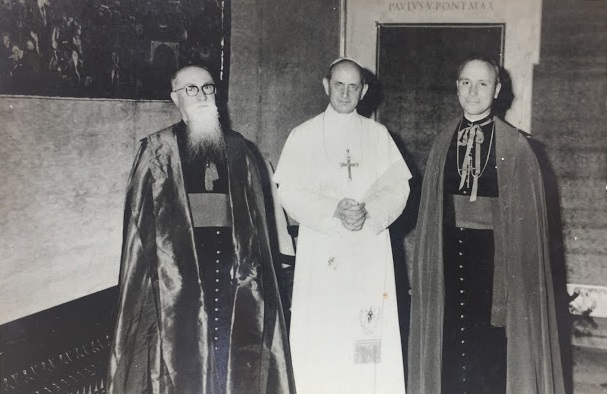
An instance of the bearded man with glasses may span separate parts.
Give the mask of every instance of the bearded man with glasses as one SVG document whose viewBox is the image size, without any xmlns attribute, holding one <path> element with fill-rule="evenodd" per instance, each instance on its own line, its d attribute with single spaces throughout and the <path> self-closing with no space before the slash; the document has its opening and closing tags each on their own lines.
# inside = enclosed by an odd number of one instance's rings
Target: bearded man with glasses
<svg viewBox="0 0 607 394">
<path fill-rule="evenodd" d="M 200 67 L 189 66 L 178 71 L 171 80 L 172 88 L 171 98 L 181 112 L 181 122 L 142 139 L 129 179 L 126 202 L 118 316 L 110 361 L 107 393 L 293 393 L 294 385 L 284 320 L 269 246 L 265 210 L 257 161 L 241 134 L 222 127 L 216 104 L 216 86 L 209 70 Z"/>
</svg>

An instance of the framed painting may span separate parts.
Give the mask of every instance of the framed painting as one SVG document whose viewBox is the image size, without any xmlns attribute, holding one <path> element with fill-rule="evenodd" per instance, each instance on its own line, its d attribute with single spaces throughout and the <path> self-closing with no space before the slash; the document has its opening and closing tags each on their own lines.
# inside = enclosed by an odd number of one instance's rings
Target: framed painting
<svg viewBox="0 0 607 394">
<path fill-rule="evenodd" d="M 170 77 L 178 69 L 189 64 L 207 66 L 222 82 L 227 83 L 229 64 L 230 0 L 0 0 L 0 32 L 2 39 L 0 58 L 0 94 L 100 98 L 143 99 L 168 99 Z"/>
</svg>

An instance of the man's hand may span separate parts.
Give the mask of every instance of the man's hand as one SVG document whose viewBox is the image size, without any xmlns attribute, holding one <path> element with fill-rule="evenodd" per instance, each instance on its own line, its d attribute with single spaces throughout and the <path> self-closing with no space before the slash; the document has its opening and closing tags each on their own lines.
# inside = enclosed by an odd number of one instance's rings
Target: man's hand
<svg viewBox="0 0 607 394">
<path fill-rule="evenodd" d="M 334 216 L 339 219 L 344 227 L 345 228 L 350 231 L 357 231 L 361 230 L 368 215 L 364 203 L 359 203 L 351 198 L 343 198 L 338 204 L 335 211 Z"/>
</svg>

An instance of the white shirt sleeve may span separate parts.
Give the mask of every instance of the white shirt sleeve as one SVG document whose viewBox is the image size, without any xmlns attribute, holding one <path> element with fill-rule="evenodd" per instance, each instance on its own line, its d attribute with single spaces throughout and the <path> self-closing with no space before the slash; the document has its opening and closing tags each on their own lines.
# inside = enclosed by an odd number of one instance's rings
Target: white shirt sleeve
<svg viewBox="0 0 607 394">
<path fill-rule="evenodd" d="M 389 134 L 384 127 L 384 132 L 386 156 L 391 164 L 367 191 L 363 199 L 369 216 L 365 222 L 365 226 L 369 226 L 373 232 L 377 234 L 384 230 L 398 218 L 404 209 L 410 192 L 409 181 L 411 174 L 398 149 Z"/>
<path fill-rule="evenodd" d="M 278 199 L 289 216 L 304 226 L 321 233 L 330 234 L 336 231 L 342 223 L 333 216 L 338 203 L 338 200 L 319 193 L 308 186 L 312 183 L 309 179 L 312 175 L 306 165 L 310 161 L 305 152 L 310 152 L 314 147 L 308 145 L 312 143 L 301 136 L 301 130 L 294 129 L 289 136 L 282 151 L 273 179 L 278 185 Z"/>
</svg>

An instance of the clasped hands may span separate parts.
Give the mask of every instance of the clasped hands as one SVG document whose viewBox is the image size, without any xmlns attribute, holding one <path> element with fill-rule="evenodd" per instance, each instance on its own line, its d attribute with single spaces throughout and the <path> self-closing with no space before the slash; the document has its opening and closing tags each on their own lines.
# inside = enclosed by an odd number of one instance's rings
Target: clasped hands
<svg viewBox="0 0 607 394">
<path fill-rule="evenodd" d="M 341 221 L 343 227 L 350 231 L 358 231 L 362 229 L 365 222 L 369 215 L 365 207 L 365 203 L 359 203 L 355 200 L 350 198 L 343 198 L 338 204 L 335 211 L 334 216 Z"/>
</svg>

